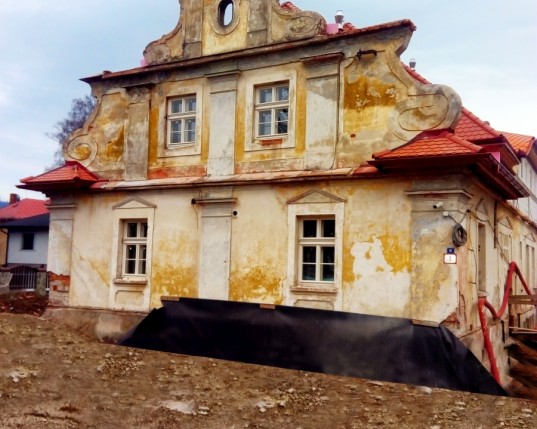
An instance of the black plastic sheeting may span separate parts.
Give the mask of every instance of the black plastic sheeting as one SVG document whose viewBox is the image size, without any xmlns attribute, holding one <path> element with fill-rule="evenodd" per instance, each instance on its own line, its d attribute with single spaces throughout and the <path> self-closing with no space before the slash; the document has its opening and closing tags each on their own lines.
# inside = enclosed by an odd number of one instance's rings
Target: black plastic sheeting
<svg viewBox="0 0 537 429">
<path fill-rule="evenodd" d="M 125 346 L 272 366 L 368 379 L 506 396 L 506 393 L 477 359 L 454 334 L 444 327 L 432 327 L 414 324 L 408 319 L 281 306 L 270 309 L 262 308 L 257 304 L 185 298 L 178 301 L 165 301 L 162 308 L 154 310 L 131 332 L 118 343 Z"/>
</svg>

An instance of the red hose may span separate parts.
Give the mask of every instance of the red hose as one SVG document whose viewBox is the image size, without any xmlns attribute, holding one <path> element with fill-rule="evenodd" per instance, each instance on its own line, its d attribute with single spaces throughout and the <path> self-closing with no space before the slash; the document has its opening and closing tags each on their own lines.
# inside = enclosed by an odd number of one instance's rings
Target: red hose
<svg viewBox="0 0 537 429">
<path fill-rule="evenodd" d="M 485 296 L 480 296 L 478 299 L 478 310 L 480 322 L 484 340 L 484 346 L 488 356 L 492 374 L 496 381 L 501 384 L 500 377 L 490 335 L 485 312 L 485 308 L 491 312 L 494 320 L 500 319 L 503 315 L 507 307 L 509 298 L 511 296 L 512 292 L 513 273 L 515 272 L 519 278 L 527 294 L 532 296 L 532 294 L 523 277 L 516 263 L 513 260 L 509 265 L 502 304 L 497 312 L 492 304 L 487 300 Z"/>
<path fill-rule="evenodd" d="M 478 297 L 478 310 L 481 327 L 483 334 L 484 342 L 484 346 L 486 351 L 489 358 L 491 372 L 496 381 L 501 385 L 501 380 L 491 340 L 487 323 L 485 311 L 485 307 L 487 307 L 488 302 L 485 297 Z"/>
</svg>

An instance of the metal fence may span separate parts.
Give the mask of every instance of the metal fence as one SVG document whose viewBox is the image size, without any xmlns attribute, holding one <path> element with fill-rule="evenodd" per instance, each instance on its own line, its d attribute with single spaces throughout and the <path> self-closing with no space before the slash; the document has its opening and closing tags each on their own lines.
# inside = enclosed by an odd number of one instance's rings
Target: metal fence
<svg viewBox="0 0 537 429">
<path fill-rule="evenodd" d="M 39 274 L 43 275 L 47 278 L 46 273 L 42 273 L 36 268 L 22 265 L 14 267 L 9 270 L 12 274 L 12 278 L 9 285 L 9 289 L 12 291 L 35 291 L 37 285 Z M 48 290 L 48 279 L 46 279 L 46 289 Z"/>
</svg>

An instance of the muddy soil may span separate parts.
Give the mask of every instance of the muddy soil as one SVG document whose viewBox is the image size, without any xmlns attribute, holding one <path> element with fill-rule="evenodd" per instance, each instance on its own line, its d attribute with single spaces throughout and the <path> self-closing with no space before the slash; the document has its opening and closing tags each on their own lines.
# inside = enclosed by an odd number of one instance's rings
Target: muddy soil
<svg viewBox="0 0 537 429">
<path fill-rule="evenodd" d="M 502 427 L 533 428 L 537 426 L 537 402 L 531 401 L 340 377 L 135 349 L 99 343 L 68 328 L 32 314 L 40 311 L 27 303 L 29 314 L 0 313 L 0 427 L 5 428 L 243 428 L 398 428 L 498 428 Z M 0 299 L 0 311 L 6 311 L 5 300 Z"/>
</svg>

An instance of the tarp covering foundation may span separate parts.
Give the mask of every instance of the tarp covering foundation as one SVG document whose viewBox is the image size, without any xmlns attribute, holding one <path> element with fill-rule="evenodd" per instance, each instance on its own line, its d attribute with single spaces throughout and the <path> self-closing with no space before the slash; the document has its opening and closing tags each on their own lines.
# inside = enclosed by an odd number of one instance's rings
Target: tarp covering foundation
<svg viewBox="0 0 537 429">
<path fill-rule="evenodd" d="M 131 333 L 119 342 L 125 346 L 272 366 L 368 379 L 506 396 L 505 391 L 460 340 L 446 328 L 414 324 L 408 319 L 282 306 L 267 309 L 257 304 L 199 299 L 182 298 L 178 301 L 163 301 L 164 307 L 152 311 Z"/>
</svg>

